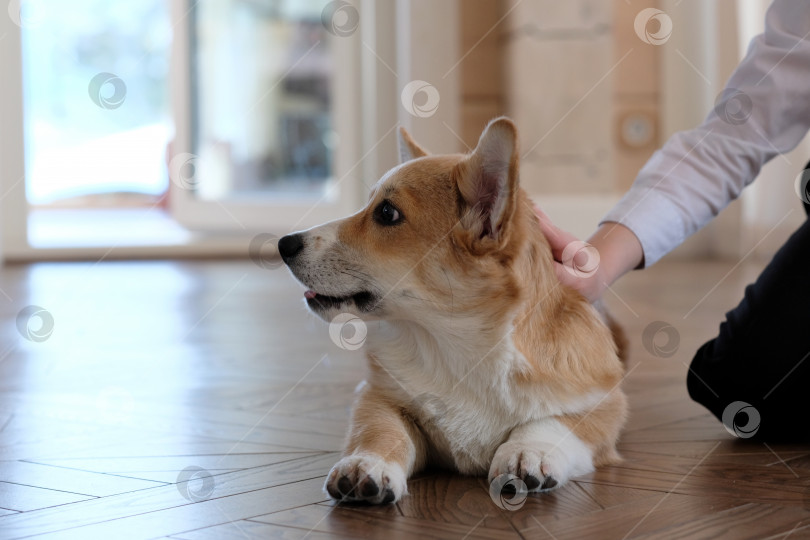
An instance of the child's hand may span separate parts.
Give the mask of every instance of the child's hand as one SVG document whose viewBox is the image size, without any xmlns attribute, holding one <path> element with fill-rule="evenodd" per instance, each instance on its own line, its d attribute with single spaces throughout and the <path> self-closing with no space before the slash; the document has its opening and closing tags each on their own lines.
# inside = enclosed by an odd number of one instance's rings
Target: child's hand
<svg viewBox="0 0 810 540">
<path fill-rule="evenodd" d="M 578 291 L 590 301 L 595 303 L 616 279 L 633 269 L 643 266 L 643 249 L 641 243 L 633 232 L 622 224 L 612 222 L 604 223 L 586 243 L 571 234 L 556 227 L 542 210 L 535 205 L 534 209 L 538 217 L 542 232 L 550 244 L 555 261 L 555 273 L 562 284 Z"/>
<path fill-rule="evenodd" d="M 538 217 L 542 231 L 551 246 L 554 262 L 555 272 L 561 283 L 578 291 L 590 301 L 593 302 L 599 299 L 607 286 L 606 281 L 602 275 L 600 268 L 601 257 L 596 247 L 580 240 L 575 236 L 556 227 L 542 210 L 536 204 L 534 208 Z"/>
</svg>

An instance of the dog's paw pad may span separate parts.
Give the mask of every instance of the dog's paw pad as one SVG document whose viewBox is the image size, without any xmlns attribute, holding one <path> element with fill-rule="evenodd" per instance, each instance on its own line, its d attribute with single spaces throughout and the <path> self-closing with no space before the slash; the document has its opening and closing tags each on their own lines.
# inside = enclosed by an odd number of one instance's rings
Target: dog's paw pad
<svg viewBox="0 0 810 540">
<path fill-rule="evenodd" d="M 325 485 L 326 492 L 333 498 L 341 502 L 365 502 L 373 504 L 386 504 L 397 501 L 406 491 L 406 477 L 404 472 L 398 464 L 387 462 L 379 456 L 368 454 L 346 456 L 333 467 L 328 476 Z"/>
<path fill-rule="evenodd" d="M 544 481 L 540 489 L 543 490 L 549 490 L 554 488 L 558 486 L 558 481 L 552 476 L 547 476 Z M 530 487 L 529 489 L 535 489 Z"/>
<path fill-rule="evenodd" d="M 325 486 L 326 490 L 330 497 L 334 499 L 339 500 L 343 498 L 343 496 L 334 484 L 327 482 Z"/>
<path fill-rule="evenodd" d="M 376 482 L 371 477 L 367 477 L 360 485 L 360 496 L 366 498 L 371 498 L 377 496 L 379 493 L 379 488 Z"/>
<path fill-rule="evenodd" d="M 528 490 L 534 490 L 540 486 L 540 480 L 536 476 L 529 474 L 524 477 L 523 480 L 526 485 Z M 545 488 L 545 483 L 543 485 Z M 556 480 L 555 483 L 556 486 Z"/>
<path fill-rule="evenodd" d="M 490 470 L 489 477 L 490 483 L 501 474 L 509 474 L 521 479 L 528 491 L 546 491 L 562 485 L 566 481 L 565 468 L 565 457 L 556 455 L 552 452 L 545 452 L 534 447 L 516 442 L 506 442 L 496 452 Z M 503 488 L 509 488 L 508 484 Z"/>
<path fill-rule="evenodd" d="M 339 479 L 337 484 L 338 490 L 341 496 L 350 496 L 354 490 L 354 488 L 351 482 L 348 477 L 344 476 Z"/>
</svg>

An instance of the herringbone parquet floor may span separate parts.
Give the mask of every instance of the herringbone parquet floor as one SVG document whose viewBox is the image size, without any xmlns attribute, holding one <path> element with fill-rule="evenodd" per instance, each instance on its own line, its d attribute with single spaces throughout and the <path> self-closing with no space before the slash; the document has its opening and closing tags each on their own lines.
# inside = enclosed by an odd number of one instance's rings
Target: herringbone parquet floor
<svg viewBox="0 0 810 540">
<path fill-rule="evenodd" d="M 113 262 L 48 264 L 6 267 L 1 275 L 2 345 L 0 365 L 0 538 L 170 538 L 190 540 L 242 538 L 553 538 L 810 538 L 810 447 L 794 445 L 768 445 L 737 439 L 687 396 L 684 381 L 688 363 L 697 347 L 714 334 L 724 312 L 732 306 L 761 265 L 747 262 L 723 279 L 734 263 L 663 263 L 625 279 L 606 294 L 608 302 L 631 338 L 631 351 L 626 386 L 633 412 L 620 446 L 626 462 L 577 479 L 565 488 L 546 495 L 530 495 L 518 511 L 501 510 L 490 497 L 485 480 L 441 472 L 425 473 L 410 481 L 410 495 L 395 505 L 377 508 L 336 506 L 322 493 L 323 478 L 338 457 L 354 389 L 365 373 L 362 352 L 345 352 L 330 341 L 326 326 L 304 311 L 300 290 L 283 269 L 264 270 L 248 262 Z M 653 321 L 665 321 L 677 330 L 677 341 L 657 344 L 677 351 L 671 356 L 651 354 L 641 335 Z M 27 305 L 42 306 L 52 318 L 53 328 L 19 326 L 18 314 Z M 806 415 L 797 415 L 797 426 L 807 425 Z"/>
</svg>

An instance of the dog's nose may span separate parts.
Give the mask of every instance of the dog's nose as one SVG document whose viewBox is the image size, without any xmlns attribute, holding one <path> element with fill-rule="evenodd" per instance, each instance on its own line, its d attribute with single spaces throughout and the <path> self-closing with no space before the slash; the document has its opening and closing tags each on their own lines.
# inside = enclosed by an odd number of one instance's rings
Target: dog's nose
<svg viewBox="0 0 810 540">
<path fill-rule="evenodd" d="M 285 263 L 289 263 L 303 248 L 303 240 L 301 234 L 293 234 L 282 237 L 279 241 L 278 244 L 279 255 L 280 254 Z"/>
</svg>

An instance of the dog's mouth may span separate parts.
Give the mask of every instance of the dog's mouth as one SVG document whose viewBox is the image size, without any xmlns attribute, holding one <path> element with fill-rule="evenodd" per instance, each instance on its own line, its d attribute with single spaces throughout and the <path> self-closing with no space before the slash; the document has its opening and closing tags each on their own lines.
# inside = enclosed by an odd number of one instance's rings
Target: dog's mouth
<svg viewBox="0 0 810 540">
<path fill-rule="evenodd" d="M 350 295 L 342 296 L 333 296 L 320 294 L 312 290 L 307 290 L 304 295 L 309 307 L 315 310 L 326 310 L 334 308 L 340 308 L 344 306 L 355 305 L 359 311 L 370 311 L 376 307 L 377 301 L 377 297 L 372 293 L 368 291 L 361 291 Z"/>
</svg>

